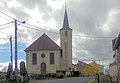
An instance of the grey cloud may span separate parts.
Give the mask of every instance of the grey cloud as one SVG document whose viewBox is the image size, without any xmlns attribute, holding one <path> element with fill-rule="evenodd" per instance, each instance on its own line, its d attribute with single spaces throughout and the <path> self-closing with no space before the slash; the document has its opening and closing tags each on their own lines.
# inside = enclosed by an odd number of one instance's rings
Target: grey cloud
<svg viewBox="0 0 120 83">
<path fill-rule="evenodd" d="M 0 2 L 3 6 L 0 5 L 0 9 L 2 10 L 6 9 L 7 5 L 7 2 L 6 1 L 2 1 Z"/>
<path fill-rule="evenodd" d="M 50 20 L 51 16 L 52 8 L 47 4 L 47 0 L 18 0 L 19 4 L 20 2 L 22 6 L 29 9 L 33 9 L 34 11 L 35 7 L 38 7 L 40 13 L 43 13 L 43 19 L 46 21 Z"/>
<path fill-rule="evenodd" d="M 4 5 L 0 7 L 1 11 L 6 12 L 8 12 L 16 16 L 17 19 L 22 20 L 27 20 L 31 17 L 28 16 L 30 15 L 25 12 L 23 7 L 15 7 L 9 8 L 7 4 L 9 4 L 9 2 L 5 1 L 3 1 L 0 3 Z"/>
<path fill-rule="evenodd" d="M 120 0 L 116 0 L 112 1 L 113 0 L 108 0 L 109 2 L 109 4 L 111 7 L 120 9 L 120 3 L 119 5 L 120 1 Z"/>
<path fill-rule="evenodd" d="M 63 23 L 64 11 L 64 7 L 63 7 L 59 10 L 54 11 L 54 13 L 53 17 L 56 21 L 58 29 L 62 28 Z M 68 16 L 69 18 L 69 13 Z M 71 25 L 71 24 L 70 23 L 70 25 Z"/>
<path fill-rule="evenodd" d="M 87 40 L 83 42 L 82 43 L 76 40 L 77 41 L 73 41 L 75 42 L 75 46 L 77 47 L 77 50 L 79 50 L 78 55 L 81 55 L 79 54 L 83 55 L 81 56 L 84 57 L 87 59 L 88 59 L 89 56 L 89 55 L 93 57 L 91 57 L 89 58 L 90 60 L 93 59 L 105 61 L 106 60 L 111 60 L 112 58 L 112 53 L 111 40 L 109 39 L 97 39 L 93 40 Z M 81 54 L 80 49 L 81 51 L 82 49 L 86 50 L 89 54 L 88 55 L 88 57 L 85 57 L 85 55 L 83 54 Z M 80 40 L 82 41 L 85 39 L 81 40 L 83 39 Z"/>
<path fill-rule="evenodd" d="M 75 28 L 76 30 L 80 31 L 85 34 L 89 35 L 94 33 L 98 30 L 95 26 L 100 24 L 101 19 L 103 21 L 107 19 L 105 18 L 107 14 L 109 11 L 109 7 L 107 6 L 107 2 L 104 0 L 105 1 L 101 0 L 97 1 L 96 0 L 92 0 L 90 1 L 84 1 L 81 3 L 75 4 L 77 3 L 73 4 L 71 2 L 71 5 L 69 9 L 68 9 L 70 16 L 68 17 L 72 17 L 69 19 L 72 21 L 71 26 Z M 96 33 L 101 33 L 101 31 L 100 31 Z M 74 24 L 72 23 L 76 23 L 76 25 Z M 75 6 L 72 6 L 73 5 Z M 76 12 L 73 12 L 74 11 Z"/>
<path fill-rule="evenodd" d="M 28 41 L 29 35 L 30 37 L 29 33 L 27 33 L 26 34 L 25 29 L 18 29 L 18 38 L 19 42 L 25 42 L 27 39 Z"/>
<path fill-rule="evenodd" d="M 46 34 L 54 41 L 58 41 L 59 40 L 59 36 L 60 36 L 57 32 L 57 30 L 53 29 L 48 30 L 40 29 L 37 30 L 28 28 L 26 29 L 28 30 L 20 29 L 19 28 L 18 35 L 19 40 L 23 42 L 23 41 L 27 41 L 25 42 L 26 44 L 30 36 L 32 40 L 29 40 L 31 43 L 41 36 L 44 32 Z M 45 27 L 43 28 L 47 28 L 49 27 Z M 25 26 L 25 28 L 26 28 L 26 27 Z M 27 32 L 27 33 L 26 34 L 26 32 Z"/>
<path fill-rule="evenodd" d="M 36 5 L 43 2 L 43 1 L 47 1 L 45 0 L 17 0 L 22 6 L 30 9 L 34 9 Z"/>
<path fill-rule="evenodd" d="M 16 16 L 18 18 L 16 19 L 22 20 L 26 20 L 30 18 L 29 15 L 30 14 L 25 13 L 24 9 L 20 8 L 16 7 L 18 8 L 10 8 L 10 12 Z M 18 11 L 18 9 L 19 9 L 19 10 Z"/>
<path fill-rule="evenodd" d="M 38 8 L 40 13 L 43 13 L 43 18 L 45 21 L 49 21 L 52 17 L 52 13 L 50 12 L 52 12 L 52 8 L 47 4 L 47 0 L 17 0 L 18 3 L 22 5 L 19 7 L 15 7 L 9 8 L 7 5 L 8 2 L 7 1 L 3 1 L 1 2 L 4 6 L 5 7 L 0 7 L 1 10 L 5 10 L 8 11 L 16 16 L 16 18 L 21 20 L 22 19 L 23 20 L 24 19 L 28 21 L 30 18 L 29 14 L 25 12 L 24 8 L 25 10 L 25 8 L 28 9 L 33 10 L 37 7 Z"/>
<path fill-rule="evenodd" d="M 59 30 L 53 29 L 46 31 L 46 33 L 52 40 L 57 41 L 59 40 L 60 36 L 59 32 L 57 31 Z"/>
</svg>

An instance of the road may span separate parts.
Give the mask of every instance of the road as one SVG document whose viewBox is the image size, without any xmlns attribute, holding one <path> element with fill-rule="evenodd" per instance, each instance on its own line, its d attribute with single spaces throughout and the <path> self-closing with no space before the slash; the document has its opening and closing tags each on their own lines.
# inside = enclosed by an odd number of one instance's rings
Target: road
<svg viewBox="0 0 120 83">
<path fill-rule="evenodd" d="M 95 78 L 92 76 L 90 77 L 81 77 L 71 78 L 61 79 L 49 80 L 45 80 L 37 81 L 37 83 L 89 83 L 87 82 Z"/>
</svg>

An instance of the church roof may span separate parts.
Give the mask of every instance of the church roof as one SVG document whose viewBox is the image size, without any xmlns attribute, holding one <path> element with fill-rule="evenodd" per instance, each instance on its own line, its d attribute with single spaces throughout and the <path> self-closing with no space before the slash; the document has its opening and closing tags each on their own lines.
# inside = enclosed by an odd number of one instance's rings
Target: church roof
<svg viewBox="0 0 120 83">
<path fill-rule="evenodd" d="M 62 29 L 65 30 L 71 30 L 71 28 L 69 26 L 69 20 L 68 19 L 66 5 L 65 7 L 65 12 L 64 16 L 63 25 Z"/>
<path fill-rule="evenodd" d="M 61 46 L 60 48 L 54 41 L 52 41 L 45 33 L 40 37 L 28 47 L 24 50 L 27 51 L 33 51 L 46 50 L 61 50 Z"/>
</svg>

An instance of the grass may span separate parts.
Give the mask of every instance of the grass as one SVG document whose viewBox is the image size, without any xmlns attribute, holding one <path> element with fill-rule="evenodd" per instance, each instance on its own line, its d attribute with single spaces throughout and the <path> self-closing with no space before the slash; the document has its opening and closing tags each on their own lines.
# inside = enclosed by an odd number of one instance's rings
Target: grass
<svg viewBox="0 0 120 83">
<path fill-rule="evenodd" d="M 30 81 L 27 83 L 36 83 L 38 82 Z"/>
<path fill-rule="evenodd" d="M 4 81 L 0 81 L 0 83 L 9 83 L 5 81 Z M 36 83 L 38 82 L 30 81 L 27 83 Z"/>
<path fill-rule="evenodd" d="M 93 80 L 89 83 L 97 83 L 95 82 L 97 81 Z"/>
</svg>

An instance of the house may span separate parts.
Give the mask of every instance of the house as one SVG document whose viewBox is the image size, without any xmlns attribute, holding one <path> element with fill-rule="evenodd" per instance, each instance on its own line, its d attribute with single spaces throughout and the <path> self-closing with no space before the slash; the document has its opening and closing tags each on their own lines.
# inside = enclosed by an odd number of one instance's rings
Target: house
<svg viewBox="0 0 120 83">
<path fill-rule="evenodd" d="M 113 81 L 118 81 L 116 82 L 120 83 L 120 32 L 117 38 L 116 36 L 116 38 L 112 40 L 112 49 L 113 47 L 114 55 L 113 56 L 114 60 L 109 66 L 109 71 L 111 78 L 112 76 Z"/>
<path fill-rule="evenodd" d="M 86 74 L 85 69 L 88 67 L 90 67 L 90 65 L 84 62 L 80 61 L 78 61 L 77 65 L 76 63 L 77 71 L 78 71 L 84 76 L 87 76 L 89 74 L 86 75 L 85 72 Z"/>
<path fill-rule="evenodd" d="M 78 61 L 77 65 L 76 63 L 77 69 L 78 72 L 79 70 L 81 73 L 85 71 L 84 70 L 85 68 L 90 66 L 90 65 L 84 62 L 80 61 Z"/>
<path fill-rule="evenodd" d="M 88 64 L 84 62 L 80 61 L 79 60 L 76 66 L 77 66 L 77 71 L 79 71 L 84 75 L 82 76 L 95 75 L 98 73 L 102 73 L 103 75 L 104 70 L 104 66 L 102 66 L 98 64 L 94 61 L 92 61 L 92 62 Z"/>
<path fill-rule="evenodd" d="M 112 80 L 116 82 L 117 80 L 117 72 L 118 74 L 117 69 L 117 64 L 114 60 L 114 62 L 109 64 L 109 73 L 112 78 Z"/>
<path fill-rule="evenodd" d="M 27 69 L 28 73 L 33 73 L 40 74 L 44 75 L 50 73 L 56 73 L 57 69 L 58 70 L 66 71 L 72 68 L 73 69 L 72 67 L 76 67 L 72 65 L 72 30 L 69 26 L 69 22 L 67 14 L 67 10 L 65 6 L 65 11 L 63 23 L 63 27 L 60 30 L 60 45 L 62 46 L 58 46 L 50 37 L 48 37 L 45 33 L 41 36 L 29 46 L 25 49 L 26 55 L 26 59 Z"/>
</svg>

